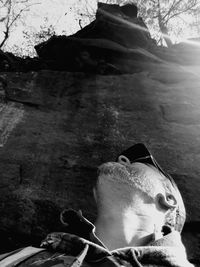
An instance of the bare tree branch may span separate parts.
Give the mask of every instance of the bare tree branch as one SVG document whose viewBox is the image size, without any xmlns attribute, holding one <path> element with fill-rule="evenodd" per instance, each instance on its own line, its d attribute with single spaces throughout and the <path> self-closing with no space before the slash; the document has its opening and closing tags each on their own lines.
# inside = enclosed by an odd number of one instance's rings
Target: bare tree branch
<svg viewBox="0 0 200 267">
<path fill-rule="evenodd" d="M 14 11 L 14 5 L 13 0 L 6 0 L 4 3 L 4 7 L 8 8 L 7 9 L 7 14 L 5 18 L 1 20 L 0 21 L 1 22 L 5 21 L 5 26 L 4 37 L 1 43 L 0 42 L 0 47 L 1 49 L 6 42 L 9 37 L 11 28 L 12 28 L 14 24 L 21 16 L 23 12 L 28 11 L 30 7 L 41 3 L 38 3 L 40 2 L 31 4 L 25 6 L 25 7 L 20 9 L 16 14 Z M 15 5 L 20 4 L 24 4 L 29 2 L 29 0 L 20 0 L 15 2 Z M 1 2 L 3 2 L 2 0 Z"/>
<path fill-rule="evenodd" d="M 172 4 L 167 13 L 163 16 L 163 21 L 168 15 L 169 14 L 170 14 L 174 8 L 176 3 L 176 0 L 174 0 Z"/>
<path fill-rule="evenodd" d="M 183 9 L 175 13 L 170 15 L 166 21 L 167 24 L 169 20 L 180 15 L 189 11 L 193 9 L 191 8 L 193 8 L 198 4 L 196 3 L 197 4 L 194 3 L 193 5 L 187 6 Z"/>
</svg>

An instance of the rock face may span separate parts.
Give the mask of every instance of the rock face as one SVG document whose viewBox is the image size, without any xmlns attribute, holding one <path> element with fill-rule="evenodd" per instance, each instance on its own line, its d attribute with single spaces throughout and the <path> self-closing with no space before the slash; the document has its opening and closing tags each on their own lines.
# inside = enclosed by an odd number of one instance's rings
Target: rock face
<svg viewBox="0 0 200 267">
<path fill-rule="evenodd" d="M 87 26 L 71 36 L 53 36 L 47 41 L 35 46 L 37 52 L 39 57 L 44 60 L 51 60 L 57 69 L 84 71 L 106 74 L 119 73 L 134 72 L 130 65 L 126 72 L 121 61 L 121 60 L 130 58 L 134 62 L 142 58 L 146 60 L 152 60 L 151 57 L 146 56 L 134 48 L 138 47 L 147 49 L 154 44 L 153 43 L 148 30 L 145 24 L 140 17 L 137 17 L 137 7 L 133 4 L 128 4 L 123 6 L 100 3 L 99 2 L 95 20 Z"/>
<path fill-rule="evenodd" d="M 196 263 L 199 258 L 199 252 L 197 248 L 199 244 L 200 204 L 199 197 L 200 193 L 199 134 L 200 119 L 199 100 L 199 77 L 196 69 L 180 68 L 172 64 L 153 64 L 143 64 L 143 71 L 137 74 L 113 76 L 92 75 L 81 73 L 74 73 L 47 71 L 21 73 L 2 73 L 0 114 L 0 169 L 1 173 L 0 186 L 0 230 L 2 243 L 1 252 L 29 244 L 37 244 L 48 232 L 62 230 L 59 219 L 59 213 L 64 208 L 81 209 L 86 217 L 94 222 L 96 214 L 95 204 L 92 195 L 92 187 L 96 179 L 96 169 L 98 165 L 104 162 L 115 159 L 117 154 L 124 149 L 138 142 L 142 142 L 146 144 L 164 169 L 172 174 L 179 186 L 184 198 L 187 210 L 187 221 L 183 237 L 191 260 Z"/>
<path fill-rule="evenodd" d="M 159 48 L 154 45 L 144 24 L 137 16 L 137 8 L 133 5 L 124 6 L 99 4 L 96 20 L 91 24 L 72 36 L 66 37 L 54 37 L 37 47 L 39 58 L 22 60 L 8 53 L 0 53 L 0 68 L 11 72 L 1 72 L 0 77 L 0 224 L 1 243 L 0 253 L 27 245 L 38 245 L 43 237 L 51 231 L 63 231 L 60 221 L 60 211 L 65 208 L 81 209 L 88 219 L 95 221 L 96 210 L 92 192 L 92 188 L 96 180 L 96 170 L 101 163 L 115 159 L 119 152 L 138 142 L 145 143 L 165 170 L 172 174 L 181 190 L 187 208 L 187 222 L 184 229 L 183 238 L 190 260 L 199 266 L 200 224 L 200 163 L 199 135 L 200 125 L 199 90 L 200 76 L 199 67 L 179 65 L 185 62 L 176 57 L 177 48 L 167 49 Z M 29 70 L 41 70 L 37 72 L 21 73 Z M 62 72 L 63 68 L 71 72 Z M 124 29 L 124 21 L 128 22 Z M 134 29 L 129 23 L 134 23 Z"/>
<path fill-rule="evenodd" d="M 189 40 L 187 44 L 177 44 L 170 48 L 157 46 L 155 42 L 151 37 L 148 29 L 141 17 L 137 16 L 137 7 L 133 4 L 127 4 L 123 6 L 112 4 L 98 3 L 98 8 L 96 14 L 96 19 L 88 25 L 76 33 L 70 36 L 52 36 L 50 39 L 35 46 L 38 56 L 34 58 L 21 58 L 16 56 L 11 53 L 5 53 L 0 50 L 0 71 L 18 71 L 23 72 L 45 70 L 58 70 L 63 71 L 92 73 L 106 75 L 114 75 L 132 73 L 137 73 L 142 70 L 140 66 L 140 62 L 159 62 L 164 61 L 177 63 L 183 65 L 199 65 L 199 42 L 198 38 L 194 40 Z"/>
<path fill-rule="evenodd" d="M 137 17 L 137 7 L 133 4 L 129 4 L 122 6 L 99 3 L 96 15 L 96 19 L 90 24 L 73 35 L 69 36 L 54 36 L 45 42 L 43 42 L 35 47 L 38 57 L 32 59 L 28 58 L 23 59 L 15 56 L 10 53 L 4 53 L 0 50 L 0 70 L 9 71 L 25 71 L 46 69 L 55 70 L 77 71 L 102 74 L 110 74 L 133 73 L 138 71 L 137 65 L 139 60 L 154 61 L 158 59 L 147 52 L 148 48 L 154 45 L 149 32 L 141 17 Z M 124 60 L 126 60 L 126 68 L 124 68 Z M 147 49 L 144 51 L 140 48 Z"/>
<path fill-rule="evenodd" d="M 175 54 L 176 54 L 176 59 L 178 63 L 188 65 L 199 65 L 200 63 L 200 38 L 193 38 L 189 39 L 184 42 L 179 43 L 174 45 L 173 46 L 171 49 L 172 53 Z"/>
<path fill-rule="evenodd" d="M 104 39 L 112 41 L 124 46 L 128 48 L 140 47 L 147 48 L 152 45 L 152 41 L 147 27 L 143 21 L 142 18 L 137 16 L 137 7 L 133 4 L 128 4 L 123 6 L 106 4 L 102 3 L 98 3 L 98 8 L 96 14 L 96 20 L 73 35 L 73 37 L 80 38 Z"/>
</svg>

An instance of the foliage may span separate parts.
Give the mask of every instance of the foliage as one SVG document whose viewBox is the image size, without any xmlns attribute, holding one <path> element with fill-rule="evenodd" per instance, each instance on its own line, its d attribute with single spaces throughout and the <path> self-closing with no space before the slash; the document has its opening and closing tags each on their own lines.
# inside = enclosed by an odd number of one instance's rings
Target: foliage
<svg viewBox="0 0 200 267">
<path fill-rule="evenodd" d="M 151 32 L 155 33 L 154 36 L 155 39 L 162 44 L 164 38 L 167 43 L 166 38 L 174 32 L 172 31 L 176 31 L 176 34 L 180 34 L 183 30 L 184 26 L 190 27 L 190 22 L 186 23 L 183 18 L 187 14 L 197 15 L 200 11 L 200 4 L 198 0 L 141 0 L 137 0 L 137 4 L 140 10 L 140 14 L 144 19 L 151 31 Z"/>
<path fill-rule="evenodd" d="M 22 19 L 25 12 L 28 12 L 31 6 L 38 4 L 39 3 L 34 2 L 31 0 L 0 0 L 0 11 L 1 11 L 0 15 L 0 19 L 1 27 L 3 34 L 0 43 L 0 49 L 4 46 L 6 42 L 9 37 L 12 30 L 16 25 Z"/>
<path fill-rule="evenodd" d="M 38 43 L 44 41 L 53 35 L 65 32 L 69 35 L 92 22 L 95 18 L 98 0 L 70 0 L 66 2 L 66 0 L 59 0 L 59 4 L 56 0 L 46 0 L 44 1 L 55 3 L 55 5 L 60 6 L 60 14 L 55 13 L 54 21 L 49 14 L 45 15 L 43 20 L 41 19 L 41 25 L 37 27 L 31 26 L 26 23 L 27 19 L 31 13 L 32 7 L 40 3 L 35 0 L 0 0 L 0 48 L 10 51 L 18 55 L 28 55 L 33 56 L 35 55 L 34 46 Z M 194 35 L 200 35 L 200 0 L 99 0 L 102 2 L 112 4 L 123 4 L 129 2 L 137 4 L 139 12 L 139 16 L 141 16 L 147 25 L 150 31 L 152 36 L 159 44 L 163 45 L 165 41 L 168 45 L 172 45 L 172 37 L 173 41 L 181 36 L 185 35 L 185 29 L 190 29 L 190 33 Z M 20 27 L 23 27 L 22 34 L 18 36 L 17 42 L 13 41 L 10 41 Z M 59 24 L 59 30 L 56 23 L 62 20 L 62 24 Z M 37 14 L 38 18 L 41 14 Z M 20 38 L 24 41 L 19 40 Z"/>
<path fill-rule="evenodd" d="M 35 53 L 34 46 L 42 42 L 47 40 L 52 36 L 56 34 L 54 27 L 52 24 L 50 24 L 48 17 L 44 18 L 44 24 L 41 25 L 39 30 L 40 31 L 36 32 L 32 30 L 24 30 L 23 33 L 26 44 L 27 49 L 27 53 L 26 54 L 30 56 L 34 56 L 36 55 Z"/>
<path fill-rule="evenodd" d="M 18 56 L 28 56 L 32 57 L 36 56 L 36 52 L 34 48 L 34 46 L 42 42 L 47 40 L 52 36 L 56 34 L 55 31 L 54 26 L 51 24 L 50 23 L 48 18 L 46 16 L 44 19 L 44 22 L 40 27 L 39 31 L 35 32 L 33 28 L 28 28 L 23 30 L 23 40 L 24 40 L 21 46 L 15 45 L 15 44 L 8 50 L 12 50 L 12 54 L 13 53 Z"/>
</svg>

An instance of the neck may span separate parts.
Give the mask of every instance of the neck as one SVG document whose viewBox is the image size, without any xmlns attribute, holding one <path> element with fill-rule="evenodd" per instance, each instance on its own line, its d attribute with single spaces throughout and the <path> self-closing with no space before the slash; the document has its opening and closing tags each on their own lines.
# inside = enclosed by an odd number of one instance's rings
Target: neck
<svg viewBox="0 0 200 267">
<path fill-rule="evenodd" d="M 96 234 L 110 251 L 119 248 L 125 247 L 142 246 L 146 245 L 154 239 L 155 225 L 154 216 L 149 216 L 143 213 L 139 213 L 131 209 L 127 208 L 127 209 L 120 212 L 113 212 L 117 209 L 109 209 L 108 213 L 104 210 L 105 211 L 100 212 L 95 224 L 96 228 Z"/>
</svg>

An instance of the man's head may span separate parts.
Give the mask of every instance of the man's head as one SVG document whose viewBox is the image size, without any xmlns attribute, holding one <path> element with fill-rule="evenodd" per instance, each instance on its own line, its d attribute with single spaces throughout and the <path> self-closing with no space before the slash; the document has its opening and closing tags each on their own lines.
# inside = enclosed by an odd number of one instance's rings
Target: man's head
<svg viewBox="0 0 200 267">
<path fill-rule="evenodd" d="M 167 178 L 157 167 L 149 163 L 137 162 L 138 161 L 131 163 L 127 157 L 123 155 L 123 160 L 119 160 L 119 162 L 111 162 L 103 164 L 99 168 L 99 175 L 96 187 L 96 195 L 97 203 L 100 209 L 109 208 L 122 209 L 128 207 L 133 207 L 138 213 L 143 212 L 143 214 L 152 212 L 152 217 L 156 214 L 161 217 L 163 217 L 163 224 L 175 229 L 181 232 L 185 219 L 185 208 L 179 191 L 173 180 Z M 154 209 L 157 213 L 153 213 Z"/>
</svg>

